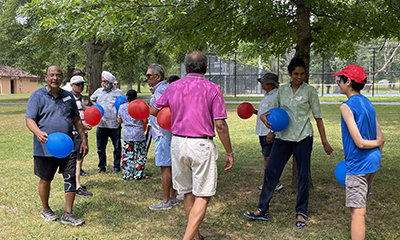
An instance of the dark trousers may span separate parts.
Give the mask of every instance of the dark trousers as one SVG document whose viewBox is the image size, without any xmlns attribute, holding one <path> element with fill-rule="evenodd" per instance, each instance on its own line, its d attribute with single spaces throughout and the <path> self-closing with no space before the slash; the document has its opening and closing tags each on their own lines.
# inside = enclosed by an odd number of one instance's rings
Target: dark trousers
<svg viewBox="0 0 400 240">
<path fill-rule="evenodd" d="M 108 138 L 110 138 L 114 147 L 113 156 L 114 154 L 114 169 L 116 170 L 120 170 L 121 168 L 120 164 L 121 160 L 121 128 L 116 129 L 104 128 L 100 128 L 98 127 L 96 131 L 97 147 L 97 151 L 99 159 L 99 163 L 98 165 L 99 169 L 104 170 L 106 170 L 107 161 L 106 156 L 106 147 L 108 142 Z"/>
<path fill-rule="evenodd" d="M 273 147 L 267 164 L 265 170 L 263 188 L 260 195 L 258 208 L 264 211 L 269 210 L 269 204 L 275 189 L 275 187 L 279 180 L 285 166 L 292 154 L 295 156 L 297 162 L 298 178 L 298 191 L 296 207 L 296 212 L 307 214 L 309 195 L 309 181 L 310 163 L 313 141 L 313 137 L 308 137 L 299 142 L 286 141 L 279 139 L 275 139 Z"/>
</svg>

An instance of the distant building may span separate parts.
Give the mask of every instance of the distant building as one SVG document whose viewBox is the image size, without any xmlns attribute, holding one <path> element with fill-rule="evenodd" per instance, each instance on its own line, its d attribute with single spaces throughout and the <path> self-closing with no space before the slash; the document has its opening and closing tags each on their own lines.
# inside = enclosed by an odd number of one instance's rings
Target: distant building
<svg viewBox="0 0 400 240">
<path fill-rule="evenodd" d="M 31 74 L 11 67 L 6 65 L 0 65 L 0 94 L 12 94 L 31 93 L 38 89 L 38 81 L 40 77 Z"/>
</svg>

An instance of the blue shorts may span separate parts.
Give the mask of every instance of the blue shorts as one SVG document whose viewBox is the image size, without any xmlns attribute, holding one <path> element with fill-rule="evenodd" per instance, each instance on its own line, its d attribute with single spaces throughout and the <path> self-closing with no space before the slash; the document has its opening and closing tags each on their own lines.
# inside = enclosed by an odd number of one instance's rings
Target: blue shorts
<svg viewBox="0 0 400 240">
<path fill-rule="evenodd" d="M 156 166 L 171 166 L 171 154 L 170 150 L 171 142 L 171 138 L 162 136 L 160 136 L 155 139 L 154 147 L 155 145 L 155 160 Z"/>
<path fill-rule="evenodd" d="M 259 141 L 262 149 L 262 153 L 264 157 L 269 157 L 270 155 L 273 144 L 273 142 L 269 144 L 268 144 L 266 140 L 266 136 L 259 136 Z"/>
</svg>

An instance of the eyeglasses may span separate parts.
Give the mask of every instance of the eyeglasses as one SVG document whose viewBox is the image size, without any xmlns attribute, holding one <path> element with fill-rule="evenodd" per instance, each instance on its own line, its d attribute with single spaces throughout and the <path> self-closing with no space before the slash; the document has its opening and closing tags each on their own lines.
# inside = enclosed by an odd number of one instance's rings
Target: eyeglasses
<svg viewBox="0 0 400 240">
<path fill-rule="evenodd" d="M 348 77 L 347 79 L 347 77 L 343 78 L 342 77 L 336 80 L 337 85 L 341 85 L 340 84 L 341 81 L 346 82 L 347 82 Z"/>
<path fill-rule="evenodd" d="M 85 85 L 84 84 L 84 83 L 78 83 L 73 85 L 80 86 L 80 87 Z"/>
<path fill-rule="evenodd" d="M 120 84 L 116 83 L 113 83 L 114 86 L 118 86 Z"/>
<path fill-rule="evenodd" d="M 151 77 L 155 75 L 149 74 L 147 74 L 145 75 L 146 79 Z"/>
<path fill-rule="evenodd" d="M 55 77 L 59 79 L 62 78 L 62 74 L 50 74 L 47 76 L 51 78 Z"/>
</svg>

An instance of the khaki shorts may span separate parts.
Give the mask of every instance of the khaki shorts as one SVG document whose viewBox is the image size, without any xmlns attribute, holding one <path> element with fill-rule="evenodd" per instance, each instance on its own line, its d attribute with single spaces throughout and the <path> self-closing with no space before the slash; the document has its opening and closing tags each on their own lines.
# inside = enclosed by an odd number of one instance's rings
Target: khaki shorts
<svg viewBox="0 0 400 240">
<path fill-rule="evenodd" d="M 171 153 L 173 188 L 178 191 L 179 194 L 191 193 L 196 196 L 207 197 L 215 195 L 217 184 L 217 164 L 218 152 L 216 146 L 211 138 L 207 139 L 201 138 L 190 138 L 177 136 L 173 136 L 171 143 Z"/>
<path fill-rule="evenodd" d="M 370 191 L 373 180 L 377 172 L 373 172 L 375 173 L 356 175 L 346 175 L 346 207 L 361 208 L 365 208 Z"/>
</svg>

